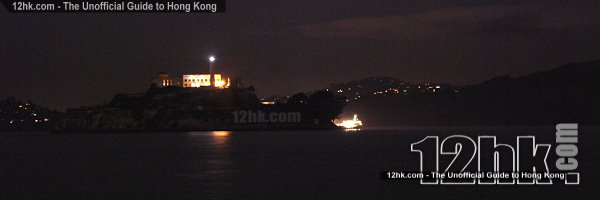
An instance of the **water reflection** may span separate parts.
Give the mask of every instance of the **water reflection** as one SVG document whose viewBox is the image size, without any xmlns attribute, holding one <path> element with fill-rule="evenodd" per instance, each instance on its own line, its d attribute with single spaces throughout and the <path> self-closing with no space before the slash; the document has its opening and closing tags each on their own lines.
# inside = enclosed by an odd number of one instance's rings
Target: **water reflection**
<svg viewBox="0 0 600 200">
<path fill-rule="evenodd" d="M 221 152 L 226 150 L 232 131 L 212 131 L 208 132 L 187 132 L 187 136 L 191 139 L 189 140 L 194 143 L 193 146 L 198 146 L 198 147 L 211 149 L 213 151 Z"/>
<path fill-rule="evenodd" d="M 217 145 L 217 146 L 222 147 L 226 146 L 229 139 L 229 137 L 231 133 L 231 131 L 213 131 L 209 133 L 211 133 L 213 142 Z"/>
<path fill-rule="evenodd" d="M 202 194 L 202 196 L 206 196 L 210 199 L 228 199 L 230 195 L 229 192 L 234 189 L 234 179 L 238 173 L 234 166 L 230 153 L 231 149 L 231 137 L 234 133 L 230 131 L 211 131 L 207 132 L 188 132 L 189 144 L 192 148 L 197 149 L 197 154 L 188 160 L 188 169 L 183 173 L 177 174 L 177 176 L 193 179 L 195 184 L 201 188 L 211 188 L 209 194 Z M 207 192 L 199 190 L 200 193 Z"/>
<path fill-rule="evenodd" d="M 213 131 L 210 133 L 214 136 L 222 137 L 226 137 L 230 135 L 233 132 L 229 131 Z"/>
</svg>

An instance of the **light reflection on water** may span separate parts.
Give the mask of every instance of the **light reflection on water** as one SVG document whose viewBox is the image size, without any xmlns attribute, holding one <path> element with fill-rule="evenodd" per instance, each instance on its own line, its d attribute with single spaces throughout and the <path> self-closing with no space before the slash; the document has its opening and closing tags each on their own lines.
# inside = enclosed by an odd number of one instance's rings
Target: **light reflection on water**
<svg viewBox="0 0 600 200">
<path fill-rule="evenodd" d="M 233 164 L 234 162 L 231 157 L 231 147 L 229 143 L 232 133 L 231 131 L 211 131 L 209 132 L 187 132 L 185 135 L 189 142 L 186 144 L 197 150 L 198 156 L 188 160 L 188 168 L 185 173 L 177 173 L 175 176 L 192 180 L 197 184 L 198 190 L 197 192 L 206 190 L 208 188 L 212 188 L 207 193 L 201 196 L 209 198 L 220 199 L 227 198 L 228 192 L 234 189 L 234 177 L 239 174 L 239 170 L 234 169 Z"/>
<path fill-rule="evenodd" d="M 210 133 L 214 136 L 221 137 L 226 137 L 228 136 L 233 132 L 229 131 L 211 131 Z"/>
<path fill-rule="evenodd" d="M 189 140 L 189 146 L 195 147 L 199 149 L 208 150 L 208 152 L 203 152 L 207 154 L 206 156 L 222 158 L 228 156 L 229 149 L 230 147 L 229 143 L 230 137 L 232 133 L 231 131 L 212 131 L 208 132 L 189 132 L 185 134 Z"/>
<path fill-rule="evenodd" d="M 368 128 L 360 130 L 310 131 L 260 131 L 238 132 L 222 131 L 208 132 L 121 134 L 33 134 L 21 133 L 0 136 L 0 185 L 10 183 L 6 190 L 0 187 L 0 191 L 10 199 L 87 199 L 91 196 L 101 199 L 395 199 L 429 199 L 443 199 L 449 196 L 455 199 L 532 199 L 532 194 L 551 199 L 566 199 L 580 192 L 596 188 L 598 184 L 589 180 L 600 180 L 596 168 L 599 164 L 597 150 L 599 129 L 589 130 L 582 128 L 581 135 L 587 137 L 581 144 L 581 157 L 585 164 L 580 167 L 585 183 L 577 187 L 548 186 L 538 187 L 490 187 L 472 186 L 448 187 L 439 186 L 427 187 L 408 181 L 382 181 L 379 177 L 381 170 L 396 169 L 419 169 L 419 155 L 410 151 L 410 145 L 428 135 L 447 136 L 453 134 L 463 134 L 473 137 L 480 135 L 497 135 L 501 143 L 514 143 L 517 135 L 535 135 L 538 142 L 553 144 L 555 127 L 413 127 L 388 130 L 375 130 Z"/>
</svg>

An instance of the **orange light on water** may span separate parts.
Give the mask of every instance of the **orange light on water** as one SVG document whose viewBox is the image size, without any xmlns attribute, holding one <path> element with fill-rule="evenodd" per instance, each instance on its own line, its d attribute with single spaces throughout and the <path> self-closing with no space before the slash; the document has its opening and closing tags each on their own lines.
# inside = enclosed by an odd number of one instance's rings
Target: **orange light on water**
<svg viewBox="0 0 600 200">
<path fill-rule="evenodd" d="M 210 133 L 214 136 L 222 137 L 226 137 L 230 135 L 231 133 L 231 131 L 213 131 Z"/>
</svg>

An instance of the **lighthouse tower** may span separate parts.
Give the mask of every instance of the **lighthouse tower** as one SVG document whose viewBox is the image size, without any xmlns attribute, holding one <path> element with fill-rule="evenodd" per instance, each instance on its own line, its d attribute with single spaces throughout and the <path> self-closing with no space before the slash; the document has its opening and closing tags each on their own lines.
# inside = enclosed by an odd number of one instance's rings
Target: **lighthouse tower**
<svg viewBox="0 0 600 200">
<path fill-rule="evenodd" d="M 214 77 L 216 70 L 215 72 L 214 64 L 215 58 L 216 57 L 212 56 L 209 58 L 210 64 L 210 85 L 211 87 L 215 87 L 216 86 L 215 81 L 215 75 Z"/>
</svg>

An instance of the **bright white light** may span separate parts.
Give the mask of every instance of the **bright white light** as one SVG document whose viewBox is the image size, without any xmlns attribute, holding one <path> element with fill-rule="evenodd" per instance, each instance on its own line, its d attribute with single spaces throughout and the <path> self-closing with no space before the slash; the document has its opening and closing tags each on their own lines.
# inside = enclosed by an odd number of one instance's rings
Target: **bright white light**
<svg viewBox="0 0 600 200">
<path fill-rule="evenodd" d="M 209 57 L 209 61 L 212 62 L 214 62 L 216 60 L 214 56 L 210 56 L 212 57 Z"/>
<path fill-rule="evenodd" d="M 355 113 L 352 120 L 345 120 L 340 123 L 335 124 L 338 126 L 340 126 L 349 129 L 360 128 L 362 125 L 362 121 L 358 120 L 357 116 Z"/>
</svg>

